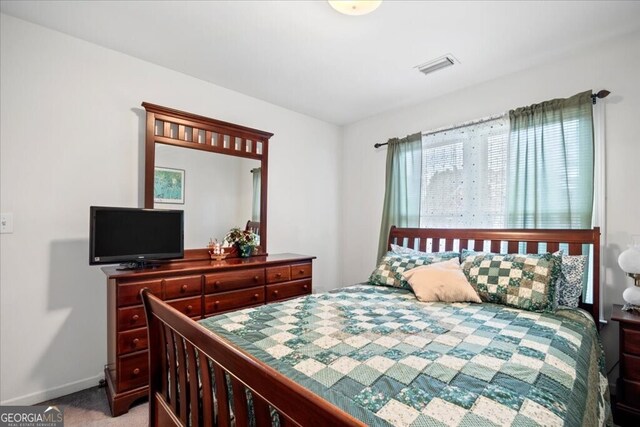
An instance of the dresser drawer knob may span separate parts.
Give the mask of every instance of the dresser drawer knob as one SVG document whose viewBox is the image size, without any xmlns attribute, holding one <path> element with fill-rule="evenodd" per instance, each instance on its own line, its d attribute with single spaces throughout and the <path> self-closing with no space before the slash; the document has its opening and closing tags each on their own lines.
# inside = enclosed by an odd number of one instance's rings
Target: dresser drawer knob
<svg viewBox="0 0 640 427">
<path fill-rule="evenodd" d="M 214 307 L 218 308 L 216 307 L 218 307 L 220 302 L 219 301 L 215 301 L 214 303 Z"/>
<path fill-rule="evenodd" d="M 299 272 L 300 275 L 304 274 L 304 270 L 302 269 L 300 269 Z"/>
<path fill-rule="evenodd" d="M 221 285 L 221 281 L 217 280 L 219 281 L 215 281 L 214 286 L 216 286 L 216 287 Z"/>
<path fill-rule="evenodd" d="M 276 276 L 276 278 L 281 278 L 282 276 L 282 274 L 281 273 L 277 273 Z"/>
<path fill-rule="evenodd" d="M 140 315 L 136 314 L 132 316 L 131 319 L 132 323 L 135 322 L 137 322 L 139 320 L 139 316 Z"/>
<path fill-rule="evenodd" d="M 186 308 L 186 312 L 189 313 L 193 310 L 193 309 L 192 305 L 188 305 Z"/>
<path fill-rule="evenodd" d="M 257 275 L 254 276 L 254 281 L 258 281 L 259 280 L 259 276 Z"/>
<path fill-rule="evenodd" d="M 133 371 L 133 375 L 138 375 L 140 373 L 140 369 L 139 368 L 135 368 Z"/>
<path fill-rule="evenodd" d="M 188 288 L 189 287 L 185 284 L 184 283 L 181 287 L 181 292 L 186 292 Z"/>
<path fill-rule="evenodd" d="M 259 293 L 258 295 L 257 293 L 253 295 L 253 299 L 256 300 L 259 298 Z"/>
<path fill-rule="evenodd" d="M 135 340 L 134 338 L 132 342 L 133 346 L 133 347 L 137 347 L 139 343 L 140 340 L 137 338 L 135 338 Z"/>
<path fill-rule="evenodd" d="M 274 290 L 273 293 L 274 296 L 277 296 L 279 292 L 278 290 Z"/>
<path fill-rule="evenodd" d="M 307 290 L 308 289 L 308 285 L 304 284 L 306 285 L 303 285 L 303 289 Z"/>
</svg>

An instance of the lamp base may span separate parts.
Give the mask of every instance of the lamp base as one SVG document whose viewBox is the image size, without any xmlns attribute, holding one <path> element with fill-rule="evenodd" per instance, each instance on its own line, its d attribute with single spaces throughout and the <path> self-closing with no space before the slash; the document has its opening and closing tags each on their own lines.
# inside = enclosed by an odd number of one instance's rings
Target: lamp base
<svg viewBox="0 0 640 427">
<path fill-rule="evenodd" d="M 633 286 L 628 288 L 623 292 L 623 298 L 626 303 L 633 305 L 640 306 L 640 287 Z"/>
<path fill-rule="evenodd" d="M 627 303 L 626 303 L 622 306 L 621 310 L 627 312 L 632 312 L 632 313 L 640 315 L 640 306 Z"/>
</svg>

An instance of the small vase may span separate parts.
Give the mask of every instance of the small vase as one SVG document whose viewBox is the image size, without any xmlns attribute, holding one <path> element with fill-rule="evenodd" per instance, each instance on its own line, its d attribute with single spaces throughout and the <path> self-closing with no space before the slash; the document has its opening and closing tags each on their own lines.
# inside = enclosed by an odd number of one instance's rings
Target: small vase
<svg viewBox="0 0 640 427">
<path fill-rule="evenodd" d="M 238 252 L 240 257 L 245 258 L 250 257 L 253 251 L 253 246 L 251 245 L 238 245 L 237 248 L 238 248 Z"/>
</svg>

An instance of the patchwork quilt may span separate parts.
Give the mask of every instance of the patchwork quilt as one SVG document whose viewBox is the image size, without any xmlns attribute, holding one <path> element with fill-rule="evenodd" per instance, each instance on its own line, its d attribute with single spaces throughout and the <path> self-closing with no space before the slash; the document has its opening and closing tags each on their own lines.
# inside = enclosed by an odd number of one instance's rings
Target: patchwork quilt
<svg viewBox="0 0 640 427">
<path fill-rule="evenodd" d="M 595 325 L 586 313 L 576 309 L 558 310 L 555 314 L 531 312 L 489 303 L 422 303 L 408 290 L 363 284 L 274 304 L 242 310 L 201 320 L 202 325 L 227 339 L 305 387 L 371 426 L 463 426 L 502 425 L 590 426 L 611 425 L 608 387 L 604 371 L 604 359 Z"/>
</svg>

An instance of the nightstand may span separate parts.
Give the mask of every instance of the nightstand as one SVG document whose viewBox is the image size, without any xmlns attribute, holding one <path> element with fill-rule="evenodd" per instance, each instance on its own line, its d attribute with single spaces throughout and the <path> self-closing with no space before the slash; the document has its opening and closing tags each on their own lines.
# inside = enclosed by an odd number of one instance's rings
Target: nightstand
<svg viewBox="0 0 640 427">
<path fill-rule="evenodd" d="M 616 391 L 616 403 L 617 417 L 616 422 L 622 425 L 637 425 L 640 421 L 640 315 L 620 310 L 622 306 L 614 304 L 611 319 L 619 322 L 619 345 L 620 375 L 617 382 Z"/>
</svg>

